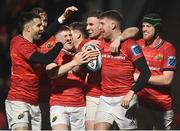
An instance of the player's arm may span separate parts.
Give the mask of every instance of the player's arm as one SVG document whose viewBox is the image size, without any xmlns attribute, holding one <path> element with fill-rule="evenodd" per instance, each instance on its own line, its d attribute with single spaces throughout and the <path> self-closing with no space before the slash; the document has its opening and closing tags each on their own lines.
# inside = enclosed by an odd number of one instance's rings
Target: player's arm
<svg viewBox="0 0 180 131">
<path fill-rule="evenodd" d="M 37 51 L 33 53 L 30 57 L 28 61 L 30 62 L 28 63 L 35 64 L 48 64 L 52 62 L 53 62 L 53 61 L 57 56 L 59 53 L 59 52 L 63 47 L 63 46 L 59 41 L 53 48 L 53 49 L 48 52 L 44 54 Z"/>
<path fill-rule="evenodd" d="M 162 75 L 158 75 L 154 76 L 152 75 L 148 81 L 149 84 L 155 85 L 166 86 L 171 84 L 174 77 L 174 71 L 163 71 L 163 74 Z M 135 81 L 139 76 L 139 74 L 135 73 L 134 75 Z"/>
<path fill-rule="evenodd" d="M 69 71 L 73 69 L 74 67 L 79 66 L 90 61 L 91 60 L 96 59 L 96 58 L 98 54 L 98 52 L 96 51 L 85 51 L 87 50 L 80 52 L 75 55 L 72 61 L 70 61 L 70 62 L 63 65 L 54 66 L 56 65 L 54 63 L 53 65 L 51 64 L 46 66 L 46 70 L 48 74 L 49 77 L 52 78 L 56 78 L 61 76 L 65 74 Z"/>
<path fill-rule="evenodd" d="M 141 57 L 135 61 L 133 63 L 138 70 L 140 71 L 140 74 L 136 82 L 132 88 L 124 97 L 121 101 L 121 106 L 126 107 L 124 108 L 128 108 L 129 106 L 129 104 L 133 97 L 135 93 L 136 93 L 143 88 L 146 83 L 147 83 L 149 78 L 150 78 L 151 74 L 150 70 L 149 69 L 145 59 L 144 57 L 145 56 Z"/>
<path fill-rule="evenodd" d="M 147 64 L 144 56 L 142 57 L 140 57 L 140 58 L 133 62 L 135 66 L 140 72 L 139 77 L 138 77 L 136 82 L 132 89 L 133 92 L 134 90 L 134 94 L 135 93 L 142 89 L 144 86 L 148 81 L 151 75 L 151 73 Z"/>
<path fill-rule="evenodd" d="M 163 74 L 161 75 L 155 76 L 151 76 L 148 82 L 149 84 L 156 85 L 162 85 L 160 86 L 164 85 L 167 86 L 165 85 L 170 85 L 173 79 L 174 75 L 174 71 L 163 71 Z"/>
<path fill-rule="evenodd" d="M 71 70 L 73 70 L 71 69 L 77 65 L 77 64 L 73 59 L 72 61 L 63 65 L 58 65 L 54 63 L 51 63 L 46 66 L 46 70 L 49 77 L 52 79 L 63 76 L 63 75 L 67 73 Z"/>
<path fill-rule="evenodd" d="M 172 70 L 164 70 L 162 75 L 155 75 L 157 76 L 152 75 L 148 81 L 149 84 L 162 86 L 166 86 L 171 84 L 174 77 L 174 71 Z M 136 72 L 134 75 L 135 82 L 139 76 L 138 72 L 137 74 Z"/>
<path fill-rule="evenodd" d="M 44 41 L 48 40 L 54 33 L 58 30 L 62 23 L 64 23 L 65 20 L 69 17 L 70 17 L 71 14 L 78 10 L 75 6 L 73 6 L 66 8 L 66 9 L 62 15 L 57 19 L 59 20 L 56 20 L 49 26 L 48 27 L 45 31 L 45 32 L 42 33 L 41 40 Z"/>
</svg>

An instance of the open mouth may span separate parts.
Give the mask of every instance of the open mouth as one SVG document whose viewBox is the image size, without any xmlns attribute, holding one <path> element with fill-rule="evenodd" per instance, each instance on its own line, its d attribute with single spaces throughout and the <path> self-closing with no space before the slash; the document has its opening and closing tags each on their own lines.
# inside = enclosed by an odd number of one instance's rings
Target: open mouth
<svg viewBox="0 0 180 131">
<path fill-rule="evenodd" d="M 87 30 L 89 34 L 92 34 L 94 32 L 91 30 Z"/>
<path fill-rule="evenodd" d="M 71 45 L 72 43 L 72 41 L 68 41 L 70 42 L 66 42 L 66 44 Z"/>
<path fill-rule="evenodd" d="M 143 36 L 144 34 L 145 36 L 149 34 L 148 32 L 143 32 Z"/>
</svg>

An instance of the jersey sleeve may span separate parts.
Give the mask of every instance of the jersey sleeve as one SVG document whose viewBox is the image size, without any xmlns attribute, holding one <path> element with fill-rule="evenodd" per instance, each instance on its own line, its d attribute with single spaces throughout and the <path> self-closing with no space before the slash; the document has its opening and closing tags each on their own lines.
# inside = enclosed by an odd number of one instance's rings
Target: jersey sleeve
<svg viewBox="0 0 180 131">
<path fill-rule="evenodd" d="M 164 51 L 163 66 L 163 70 L 175 70 L 176 68 L 177 61 L 176 58 L 176 52 L 174 47 L 172 46 L 174 45 L 170 45 L 166 47 Z"/>
<path fill-rule="evenodd" d="M 143 56 L 144 56 L 142 51 L 139 45 L 133 40 L 127 40 L 125 44 L 127 55 L 128 53 L 128 56 L 131 60 L 133 62 L 142 57 Z"/>
</svg>

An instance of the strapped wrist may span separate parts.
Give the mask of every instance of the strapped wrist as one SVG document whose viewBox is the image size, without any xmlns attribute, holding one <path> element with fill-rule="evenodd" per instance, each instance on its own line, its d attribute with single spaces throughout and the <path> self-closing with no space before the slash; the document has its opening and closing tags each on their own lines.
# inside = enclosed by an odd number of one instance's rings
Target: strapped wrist
<svg viewBox="0 0 180 131">
<path fill-rule="evenodd" d="M 66 19 L 64 15 L 62 15 L 58 18 L 58 21 L 61 25 L 65 20 Z"/>
</svg>

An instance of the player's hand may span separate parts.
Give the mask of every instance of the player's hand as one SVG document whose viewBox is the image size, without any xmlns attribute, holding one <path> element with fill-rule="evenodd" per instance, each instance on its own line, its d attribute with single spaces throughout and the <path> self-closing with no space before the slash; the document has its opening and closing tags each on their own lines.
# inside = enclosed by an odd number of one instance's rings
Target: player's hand
<svg viewBox="0 0 180 131">
<path fill-rule="evenodd" d="M 130 90 L 122 99 L 120 103 L 122 107 L 127 108 L 129 107 L 130 102 L 132 99 L 134 95 L 134 91 Z"/>
<path fill-rule="evenodd" d="M 136 37 L 134 36 L 138 33 L 139 29 L 136 27 L 130 27 L 126 29 L 122 32 L 121 37 L 122 35 L 122 40 L 127 40 L 125 39 Z"/>
<path fill-rule="evenodd" d="M 73 59 L 76 63 L 76 65 L 81 65 L 85 63 L 87 63 L 91 60 L 97 59 L 97 57 L 99 54 L 99 52 L 98 51 L 94 51 L 85 49 L 85 50 L 82 51 L 77 53 L 74 57 L 74 59 Z"/>
<path fill-rule="evenodd" d="M 121 43 L 121 36 L 117 37 L 110 45 L 110 49 L 111 53 L 118 53 L 119 52 L 119 48 Z"/>
<path fill-rule="evenodd" d="M 79 9 L 78 8 L 74 6 L 69 6 L 71 7 L 66 8 L 63 14 L 66 20 L 69 16 L 70 16 L 75 12 Z"/>
<path fill-rule="evenodd" d="M 50 70 L 55 67 L 58 66 L 56 63 L 51 63 L 47 65 L 46 66 L 46 70 Z"/>
</svg>

